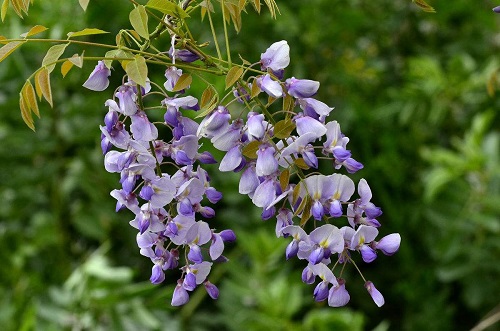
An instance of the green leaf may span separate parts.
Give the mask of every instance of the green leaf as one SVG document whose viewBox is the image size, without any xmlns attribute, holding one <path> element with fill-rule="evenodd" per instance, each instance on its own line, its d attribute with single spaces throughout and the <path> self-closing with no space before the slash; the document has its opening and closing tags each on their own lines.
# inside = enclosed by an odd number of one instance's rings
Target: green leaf
<svg viewBox="0 0 500 331">
<path fill-rule="evenodd" d="M 149 0 L 145 7 L 148 7 L 157 10 L 161 12 L 166 15 L 170 15 L 183 19 L 190 16 L 183 10 L 183 9 L 176 4 L 167 0 Z"/>
<path fill-rule="evenodd" d="M 61 44 L 55 45 L 50 48 L 45 56 L 42 61 L 42 66 L 47 66 L 47 71 L 48 69 L 49 74 L 53 71 L 55 67 L 55 63 L 61 56 L 64 52 L 64 51 L 69 44 L 70 43 L 66 44 Z"/>
<path fill-rule="evenodd" d="M 85 29 L 75 32 L 70 32 L 67 34 L 68 38 L 69 39 L 75 37 L 90 35 L 101 34 L 105 34 L 110 32 L 105 31 L 95 28 L 85 28 Z"/>
<path fill-rule="evenodd" d="M 145 61 L 144 57 L 140 56 L 141 55 L 136 55 L 132 61 L 127 62 L 125 66 L 125 70 L 130 79 L 136 83 L 141 86 L 145 86 L 147 81 L 148 72 L 148 68 Z"/>
<path fill-rule="evenodd" d="M 20 46 L 26 41 L 14 41 L 6 44 L 0 48 L 0 62 L 1 62 L 6 58 Z"/>
<path fill-rule="evenodd" d="M 23 120 L 28 127 L 34 131 L 35 131 L 35 129 L 33 119 L 31 115 L 31 111 L 30 111 L 28 106 L 27 106 L 23 97 L 21 93 L 20 95 L 19 106 L 20 106 L 21 114 Z"/>
<path fill-rule="evenodd" d="M 130 12 L 129 18 L 132 26 L 137 33 L 142 37 L 147 40 L 149 40 L 148 23 L 148 16 L 144 6 L 140 5 L 139 5 Z"/>
<path fill-rule="evenodd" d="M 260 141 L 255 140 L 251 142 L 243 147 L 242 152 L 243 155 L 251 159 L 256 159 L 257 157 L 257 152 L 261 143 Z"/>
<path fill-rule="evenodd" d="M 48 30 L 49 29 L 41 25 L 36 25 L 33 27 L 27 32 L 20 35 L 22 38 L 26 38 L 37 34 L 42 32 L 46 30 Z"/>
<path fill-rule="evenodd" d="M 213 99 L 214 95 L 216 95 L 216 91 L 214 90 L 212 86 L 208 86 L 203 92 L 200 101 L 200 108 L 203 108 L 207 106 Z"/>
<path fill-rule="evenodd" d="M 233 66 L 228 72 L 226 76 L 225 82 L 226 84 L 226 89 L 233 85 L 242 75 L 243 73 L 243 68 L 238 66 Z"/>
<path fill-rule="evenodd" d="M 83 10 L 86 11 L 87 7 L 89 3 L 89 0 L 79 0 L 79 3 Z"/>
<path fill-rule="evenodd" d="M 288 138 L 295 127 L 295 124 L 290 120 L 282 120 L 278 122 L 277 122 L 274 127 L 274 136 L 279 139 L 281 139 Z"/>
<path fill-rule="evenodd" d="M 300 222 L 300 226 L 303 226 L 309 219 L 311 215 L 311 213 L 312 199 L 304 199 L 307 200 L 307 201 L 304 207 Z"/>
<path fill-rule="evenodd" d="M 34 89 L 30 81 L 28 79 L 21 90 L 21 93 L 23 97 L 26 104 L 33 113 L 40 119 L 40 115 L 35 93 Z"/>
<path fill-rule="evenodd" d="M 198 118 L 203 117 L 209 114 L 217 105 L 219 101 L 219 97 L 217 93 L 213 89 L 212 87 L 209 87 L 211 91 L 207 91 L 208 87 L 203 93 L 202 98 L 200 113 L 194 118 Z M 208 102 L 208 96 L 212 96 Z"/>
<path fill-rule="evenodd" d="M 189 87 L 192 82 L 192 76 L 189 74 L 185 73 L 181 75 L 176 83 L 173 88 L 172 92 L 175 92 L 183 90 Z"/>
</svg>

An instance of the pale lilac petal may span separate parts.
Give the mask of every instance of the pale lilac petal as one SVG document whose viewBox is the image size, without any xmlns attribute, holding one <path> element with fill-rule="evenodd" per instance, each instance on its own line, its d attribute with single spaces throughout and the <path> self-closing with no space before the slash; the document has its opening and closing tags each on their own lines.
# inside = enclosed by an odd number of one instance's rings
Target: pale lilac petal
<svg viewBox="0 0 500 331">
<path fill-rule="evenodd" d="M 371 281 L 367 281 L 364 286 L 367 290 L 378 307 L 381 307 L 385 302 L 383 295 L 379 292 Z"/>
<path fill-rule="evenodd" d="M 178 283 L 174 290 L 171 303 L 172 306 L 180 306 L 186 304 L 189 300 L 189 295 L 187 291 L 183 288 L 182 283 L 180 284 Z"/>
<path fill-rule="evenodd" d="M 327 131 L 325 125 L 313 118 L 308 116 L 301 116 L 295 118 L 296 127 L 297 133 L 301 136 L 307 133 L 313 133 L 316 138 L 322 137 Z"/>
<path fill-rule="evenodd" d="M 219 166 L 219 170 L 223 172 L 232 171 L 237 168 L 240 164 L 242 160 L 243 157 L 240 148 L 240 146 L 236 145 L 228 151 L 221 161 Z"/>
<path fill-rule="evenodd" d="M 376 249 L 380 250 L 386 255 L 393 255 L 399 249 L 401 240 L 401 237 L 399 233 L 394 233 L 388 235 L 384 237 L 377 243 L 376 248 Z"/>
<path fill-rule="evenodd" d="M 370 243 L 371 242 L 375 239 L 378 234 L 378 229 L 374 227 L 361 224 L 356 231 L 356 232 L 351 240 L 351 249 L 356 249 L 360 247 L 366 243 Z"/>
<path fill-rule="evenodd" d="M 349 302 L 350 298 L 350 296 L 348 292 L 345 287 L 345 281 L 339 277 L 338 282 L 339 286 L 334 286 L 330 289 L 328 299 L 328 305 L 332 307 L 339 307 L 344 306 Z"/>
<path fill-rule="evenodd" d="M 257 78 L 256 82 L 261 89 L 263 91 L 273 98 L 278 98 L 282 97 L 283 93 L 282 87 L 281 87 L 280 83 L 272 79 L 269 74 L 267 74 L 262 77 Z"/>
<path fill-rule="evenodd" d="M 106 89 L 109 85 L 109 80 L 108 78 L 111 74 L 111 70 L 106 67 L 103 61 L 98 61 L 98 63 L 90 75 L 88 79 L 84 82 L 83 86 L 90 90 L 97 91 L 102 91 Z"/>
<path fill-rule="evenodd" d="M 262 207 L 266 209 L 275 200 L 276 196 L 275 184 L 273 180 L 267 179 L 258 186 L 255 191 L 252 201 L 257 207 Z"/>
<path fill-rule="evenodd" d="M 297 79 L 294 77 L 285 80 L 285 86 L 288 92 L 288 94 L 296 98 L 307 98 L 311 97 L 316 94 L 319 88 L 320 83 L 316 81 L 304 79 Z"/>
<path fill-rule="evenodd" d="M 278 71 L 285 68 L 289 65 L 290 61 L 290 55 L 289 57 L 290 48 L 287 41 L 283 40 L 278 42 L 273 43 L 265 52 L 261 54 L 261 67 L 263 71 L 268 68 L 274 71 Z"/>
<path fill-rule="evenodd" d="M 257 152 L 256 169 L 256 174 L 259 176 L 265 176 L 270 175 L 274 173 L 278 170 L 278 162 L 274 155 L 275 151 L 274 147 L 270 146 L 266 144 L 262 144 Z"/>
<path fill-rule="evenodd" d="M 243 173 L 240 179 L 239 184 L 239 193 L 242 194 L 250 194 L 254 192 L 257 188 L 259 186 L 260 182 L 257 175 L 255 171 L 255 167 L 253 166 L 249 166 Z"/>
</svg>

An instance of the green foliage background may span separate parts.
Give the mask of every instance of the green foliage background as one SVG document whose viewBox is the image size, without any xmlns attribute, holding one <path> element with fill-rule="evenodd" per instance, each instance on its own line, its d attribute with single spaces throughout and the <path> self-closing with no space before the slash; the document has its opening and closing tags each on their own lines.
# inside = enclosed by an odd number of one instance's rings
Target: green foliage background
<svg viewBox="0 0 500 331">
<path fill-rule="evenodd" d="M 230 263 L 217 266 L 211 279 L 221 287 L 221 297 L 214 303 L 201 291 L 196 292 L 189 304 L 178 310 L 169 306 L 173 287 L 149 285 L 150 261 L 138 255 L 134 230 L 128 224 L 131 214 L 116 213 L 109 191 L 117 186 L 118 177 L 105 172 L 100 152 L 98 128 L 106 111 L 103 104 L 111 92 L 92 93 L 80 87 L 95 64 L 86 63 L 82 71 L 73 69 L 65 79 L 53 78 L 54 110 L 44 106 L 35 134 L 23 124 L 17 105 L 19 88 L 41 61 L 48 45 L 25 45 L 0 65 L 0 323 L 2 330 L 408 330 L 469 330 L 500 303 L 500 169 L 499 98 L 487 92 L 487 83 L 494 92 L 497 88 L 500 18 L 491 12 L 492 2 L 460 0 L 430 3 L 438 12 L 427 15 L 409 1 L 312 0 L 308 1 L 278 1 L 281 13 L 275 22 L 267 12 L 244 14 L 242 32 L 231 34 L 231 49 L 254 62 L 272 42 L 287 39 L 291 47 L 291 65 L 286 75 L 321 81 L 319 99 L 336 108 L 333 114 L 351 140 L 349 145 L 355 157 L 366 165 L 360 175 L 370 182 L 376 204 L 383 207 L 382 234 L 400 232 L 403 240 L 400 251 L 391 258 L 380 256 L 372 265 L 362 265 L 365 276 L 373 281 L 386 297 L 386 305 L 378 309 L 367 294 L 359 276 L 351 272 L 347 284 L 352 297 L 348 308 L 336 309 L 312 302 L 312 287 L 300 282 L 301 263 L 284 261 L 285 241 L 275 238 L 273 221 L 263 222 L 247 198 L 235 194 L 238 176 L 213 176 L 214 185 L 227 193 L 217 210 L 217 222 L 236 231 L 239 239 L 229 252 Z M 128 14 L 132 7 L 128 1 L 91 1 L 85 16 L 75 1 L 36 1 L 28 18 L 21 20 L 10 13 L 0 28 L 0 35 L 16 37 L 38 23 L 52 28 L 47 33 L 55 38 L 91 26 L 116 33 L 119 28 L 128 27 Z M 191 29 L 202 40 L 211 40 L 206 25 L 195 18 Z M 111 87 L 120 84 L 119 67 L 112 76 Z M 113 42 L 113 36 L 98 36 L 99 40 Z"/>
</svg>

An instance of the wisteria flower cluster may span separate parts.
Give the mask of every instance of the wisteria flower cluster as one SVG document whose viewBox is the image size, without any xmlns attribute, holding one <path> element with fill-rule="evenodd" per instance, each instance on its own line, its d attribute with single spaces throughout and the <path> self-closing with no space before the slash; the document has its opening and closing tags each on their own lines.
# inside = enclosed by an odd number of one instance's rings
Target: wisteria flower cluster
<svg viewBox="0 0 500 331">
<path fill-rule="evenodd" d="M 350 139 L 342 133 L 338 121 L 328 119 L 333 108 L 314 98 L 321 84 L 317 81 L 292 77 L 284 79 L 285 70 L 290 62 L 288 42 L 280 41 L 271 45 L 261 56 L 259 74 L 245 78 L 243 74 L 235 83 L 231 101 L 218 105 L 198 122 L 185 115 L 186 110 L 200 110 L 198 99 L 187 94 L 189 88 L 174 92 L 183 70 L 175 66 L 175 61 L 192 62 L 200 58 L 186 49 L 170 49 L 173 64 L 166 69 L 163 87 L 150 84 L 139 86 L 129 78 L 105 104 L 108 108 L 101 131 L 101 143 L 106 171 L 120 174 L 121 187 L 110 192 L 117 201 L 116 211 L 128 208 L 135 216 L 130 225 L 137 229 L 137 243 L 141 254 L 150 259 L 153 264 L 150 281 L 154 284 L 164 282 L 166 270 L 179 269 L 180 273 L 171 302 L 175 306 L 187 304 L 190 292 L 202 283 L 211 298 L 217 299 L 220 291 L 208 280 L 213 263 L 228 261 L 223 254 L 225 243 L 234 242 L 237 235 L 230 229 L 219 231 L 209 222 L 215 215 L 214 206 L 223 196 L 212 186 L 206 164 L 218 163 L 210 153 L 200 149 L 208 142 L 225 154 L 218 164 L 218 171 L 241 173 L 238 190 L 240 194 L 248 195 L 254 205 L 262 210 L 261 219 L 276 218 L 276 236 L 291 239 L 285 253 L 286 259 L 297 258 L 306 262 L 301 278 L 304 283 L 313 284 L 319 279 L 312 294 L 316 301 L 327 301 L 331 307 L 345 306 L 350 298 L 342 275 L 346 265 L 355 263 L 352 255 L 359 253 L 363 261 L 369 263 L 375 260 L 379 251 L 386 255 L 392 255 L 398 250 L 401 238 L 396 232 L 376 240 L 379 233 L 381 209 L 371 202 L 372 194 L 366 179 L 361 179 L 357 186 L 358 198 L 353 198 L 356 184 L 341 169 L 351 174 L 363 168 L 346 147 Z M 107 87 L 110 71 L 101 60 L 83 86 L 99 92 Z M 150 112 L 144 105 L 152 94 L 161 94 L 165 98 L 160 102 L 164 121 L 152 123 L 149 118 Z M 365 287 L 378 306 L 384 305 L 384 298 L 371 281 L 365 281 Z M 333 173 L 326 175 L 318 173 L 320 160 L 327 160 Z M 160 137 L 158 127 L 168 128 L 167 137 Z M 284 101 L 281 110 L 272 111 L 278 100 Z M 262 100 L 261 93 L 268 96 L 266 105 Z M 343 218 L 348 219 L 343 227 L 339 221 Z"/>
</svg>

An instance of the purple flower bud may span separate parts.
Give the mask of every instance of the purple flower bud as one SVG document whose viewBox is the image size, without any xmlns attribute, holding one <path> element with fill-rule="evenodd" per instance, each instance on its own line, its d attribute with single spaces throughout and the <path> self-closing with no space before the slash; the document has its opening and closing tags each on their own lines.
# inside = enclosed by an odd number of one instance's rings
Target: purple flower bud
<svg viewBox="0 0 500 331">
<path fill-rule="evenodd" d="M 332 307 L 339 307 L 344 306 L 349 302 L 350 298 L 350 296 L 345 287 L 345 280 L 341 278 L 337 279 L 338 284 L 336 287 L 335 285 L 330 289 L 328 299 L 328 305 Z"/>
<path fill-rule="evenodd" d="M 401 237 L 399 233 L 394 233 L 386 236 L 381 239 L 375 246 L 376 249 L 381 250 L 384 254 L 389 256 L 394 254 L 399 248 L 400 247 Z"/>
<path fill-rule="evenodd" d="M 174 49 L 172 46 L 169 50 L 168 54 L 171 59 L 175 54 L 175 59 L 178 59 L 184 62 L 189 62 L 187 63 L 193 62 L 199 59 L 200 57 L 196 54 L 186 49 Z"/>
<path fill-rule="evenodd" d="M 163 282 L 165 278 L 165 275 L 163 271 L 161 266 L 155 264 L 152 268 L 152 273 L 150 279 L 151 283 L 154 284 L 159 284 Z"/>
<path fill-rule="evenodd" d="M 222 133 L 226 132 L 229 126 L 229 120 L 232 118 L 227 108 L 223 106 L 218 106 L 218 108 L 209 115 L 204 118 L 201 122 L 198 128 L 197 132 L 197 136 L 212 138 Z"/>
<path fill-rule="evenodd" d="M 321 281 L 315 288 L 313 294 L 315 301 L 319 302 L 323 301 L 327 299 L 329 294 L 328 283 L 329 282 Z"/>
<path fill-rule="evenodd" d="M 332 151 L 333 155 L 337 162 L 341 163 L 345 161 L 351 157 L 351 153 L 350 151 L 343 148 L 344 147 L 337 146 L 335 147 L 334 147 Z"/>
<path fill-rule="evenodd" d="M 110 151 L 113 145 L 111 143 L 108 139 L 104 134 L 101 134 L 101 148 L 103 155 Z"/>
<path fill-rule="evenodd" d="M 247 131 L 249 135 L 255 139 L 259 140 L 263 138 L 265 133 L 264 119 L 264 115 L 253 112 L 250 112 L 248 115 L 247 127 Z"/>
<path fill-rule="evenodd" d="M 211 153 L 207 151 L 201 152 L 203 153 L 198 154 L 196 158 L 202 163 L 205 164 L 213 164 L 217 163 L 217 162 Z"/>
<path fill-rule="evenodd" d="M 220 235 L 223 241 L 226 242 L 233 242 L 236 240 L 236 236 L 233 230 L 228 229 L 220 232 Z"/>
<path fill-rule="evenodd" d="M 343 214 L 342 206 L 340 202 L 341 201 L 335 200 L 330 204 L 329 212 L 330 216 L 335 217 L 341 217 Z"/>
<path fill-rule="evenodd" d="M 111 132 L 113 128 L 118 121 L 118 113 L 110 108 L 104 119 L 104 121 L 106 128 L 108 132 Z"/>
<path fill-rule="evenodd" d="M 307 284 L 313 284 L 315 280 L 316 277 L 313 272 L 310 268 L 309 266 L 306 266 L 303 271 L 301 277 L 303 282 Z"/>
<path fill-rule="evenodd" d="M 175 288 L 173 294 L 171 304 L 173 306 L 180 306 L 186 304 L 189 300 L 189 296 L 188 292 L 184 289 L 182 285 L 182 281 L 178 281 L 178 283 Z"/>
<path fill-rule="evenodd" d="M 241 103 L 244 103 L 244 99 L 247 101 L 251 100 L 250 99 L 250 92 L 244 87 L 240 85 L 239 84 L 237 88 L 233 90 L 233 94 L 237 101 Z M 247 87 L 251 89 L 252 84 L 250 82 Z"/>
<path fill-rule="evenodd" d="M 316 81 L 304 79 L 297 79 L 294 77 L 285 80 L 285 86 L 288 92 L 288 94 L 296 98 L 307 98 L 311 97 L 316 94 L 319 88 L 320 83 Z"/>
<path fill-rule="evenodd" d="M 185 277 L 183 284 L 183 286 L 186 290 L 191 291 L 193 291 L 196 287 L 197 283 L 195 274 L 191 272 L 188 272 Z"/>
<path fill-rule="evenodd" d="M 210 202 L 215 204 L 216 203 L 221 200 L 223 196 L 221 192 L 218 191 L 212 187 L 210 187 L 206 189 L 205 194 L 207 198 Z"/>
<path fill-rule="evenodd" d="M 142 234 L 149 228 L 150 224 L 150 219 L 142 217 L 139 217 L 138 221 L 138 225 L 137 223 L 140 233 L 141 234 Z"/>
<path fill-rule="evenodd" d="M 364 262 L 369 263 L 373 262 L 376 258 L 377 256 L 375 250 L 374 250 L 370 247 L 367 245 L 362 245 L 359 249 L 363 260 Z"/>
<path fill-rule="evenodd" d="M 500 6 L 496 6 L 498 7 L 494 7 L 492 10 L 496 13 L 500 13 Z"/>
<path fill-rule="evenodd" d="M 191 245 L 189 248 L 188 259 L 193 262 L 195 263 L 199 263 L 203 262 L 203 258 L 200 247 L 197 245 Z"/>
<path fill-rule="evenodd" d="M 213 208 L 206 206 L 200 206 L 197 210 L 203 217 L 208 218 L 212 218 L 215 216 L 215 212 Z"/>
<path fill-rule="evenodd" d="M 90 75 L 88 79 L 84 82 L 83 86 L 90 90 L 97 91 L 103 91 L 109 86 L 109 82 L 108 78 L 111 74 L 111 70 L 106 67 L 103 61 L 98 61 L 98 63 Z"/>
<path fill-rule="evenodd" d="M 314 114 L 317 116 L 321 117 L 325 117 L 329 115 L 330 113 L 334 108 L 329 106 L 322 102 L 312 98 L 304 98 L 298 100 L 300 107 L 304 112 L 307 116 L 315 117 Z"/>
<path fill-rule="evenodd" d="M 154 191 L 150 185 L 144 185 L 141 190 L 139 194 L 139 196 L 145 200 L 149 201 L 154 193 Z"/>
<path fill-rule="evenodd" d="M 306 164 L 311 167 L 317 169 L 318 167 L 318 159 L 314 152 L 313 148 L 311 146 L 310 150 L 308 150 L 304 149 L 301 154 Z"/>
<path fill-rule="evenodd" d="M 219 295 L 219 291 L 217 287 L 215 285 L 208 281 L 207 280 L 204 284 L 206 290 L 208 294 L 211 298 L 215 300 L 217 299 Z"/>
<path fill-rule="evenodd" d="M 346 169 L 348 173 L 354 173 L 360 170 L 364 167 L 361 163 L 357 161 L 352 158 L 350 158 L 348 159 L 342 163 Z"/>
<path fill-rule="evenodd" d="M 323 247 L 318 247 L 311 252 L 308 258 L 309 262 L 314 265 L 322 261 L 325 255 L 325 252 Z"/>
<path fill-rule="evenodd" d="M 274 206 L 271 207 L 267 209 L 264 209 L 261 215 L 261 219 L 263 220 L 267 220 L 271 218 L 275 215 L 276 211 Z"/>
<path fill-rule="evenodd" d="M 311 213 L 313 216 L 315 220 L 322 220 L 322 218 L 324 215 L 324 210 L 323 206 L 320 201 L 316 200 L 311 208 Z"/>
<path fill-rule="evenodd" d="M 287 245 L 285 255 L 287 260 L 296 256 L 298 252 L 299 248 L 299 242 L 295 240 L 293 240 Z"/>
<path fill-rule="evenodd" d="M 290 48 L 287 41 L 283 40 L 278 42 L 273 43 L 265 52 L 261 54 L 261 66 L 262 70 L 270 69 L 274 71 L 278 71 L 285 68 L 289 65 L 290 60 L 289 51 L 290 53 Z"/>
<path fill-rule="evenodd" d="M 367 281 L 364 286 L 367 290 L 374 301 L 378 307 L 381 307 L 385 302 L 383 295 L 379 292 L 371 281 Z"/>
</svg>

